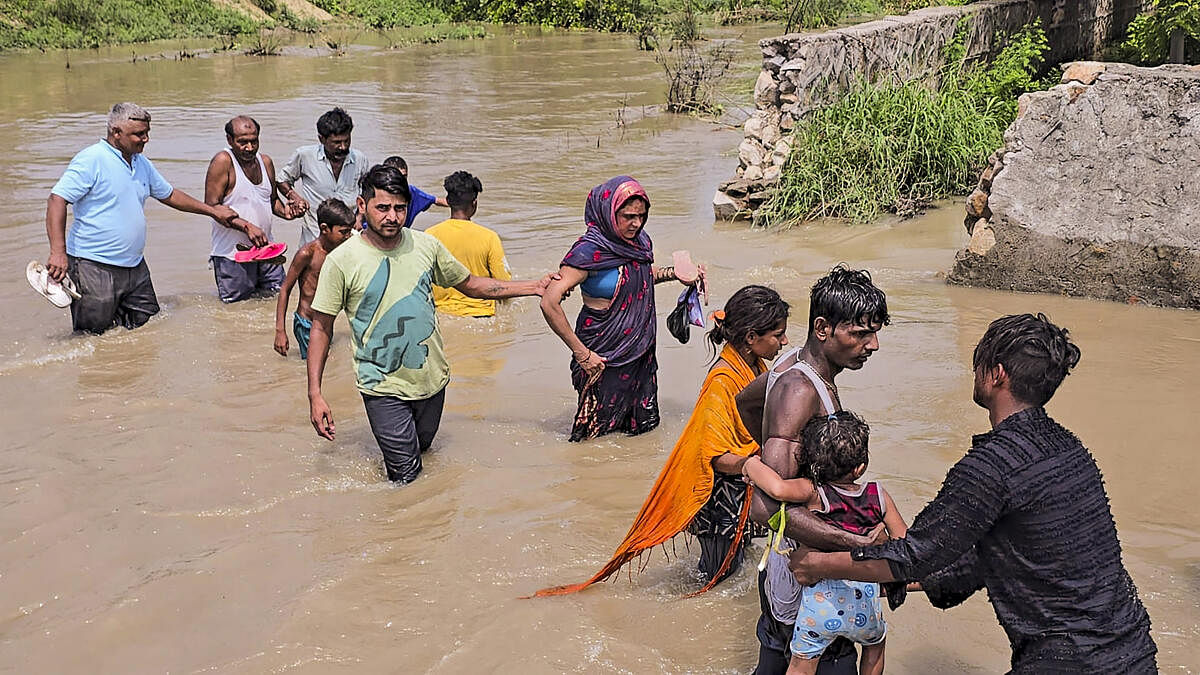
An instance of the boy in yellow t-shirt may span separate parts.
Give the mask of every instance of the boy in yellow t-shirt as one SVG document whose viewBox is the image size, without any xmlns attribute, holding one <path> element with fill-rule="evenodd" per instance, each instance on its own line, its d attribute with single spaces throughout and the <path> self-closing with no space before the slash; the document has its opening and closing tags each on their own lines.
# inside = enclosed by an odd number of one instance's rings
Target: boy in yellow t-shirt
<svg viewBox="0 0 1200 675">
<path fill-rule="evenodd" d="M 500 238 L 494 231 L 471 221 L 477 210 L 477 198 L 482 189 L 481 181 L 466 171 L 457 171 L 446 178 L 443 183 L 451 211 L 451 218 L 429 228 L 426 232 L 435 237 L 474 275 L 506 281 L 511 279 Z M 453 288 L 434 287 L 433 294 L 437 311 L 468 317 L 490 317 L 495 315 L 496 300 L 470 298 Z"/>
</svg>

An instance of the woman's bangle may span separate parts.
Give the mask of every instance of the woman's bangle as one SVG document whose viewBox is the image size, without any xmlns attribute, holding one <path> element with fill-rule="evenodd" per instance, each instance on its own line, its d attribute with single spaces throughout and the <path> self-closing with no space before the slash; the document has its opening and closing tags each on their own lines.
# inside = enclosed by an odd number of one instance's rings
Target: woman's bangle
<svg viewBox="0 0 1200 675">
<path fill-rule="evenodd" d="M 577 354 L 573 355 L 576 362 L 581 364 L 587 361 L 590 357 L 593 352 L 589 349 L 581 360 Z"/>
</svg>

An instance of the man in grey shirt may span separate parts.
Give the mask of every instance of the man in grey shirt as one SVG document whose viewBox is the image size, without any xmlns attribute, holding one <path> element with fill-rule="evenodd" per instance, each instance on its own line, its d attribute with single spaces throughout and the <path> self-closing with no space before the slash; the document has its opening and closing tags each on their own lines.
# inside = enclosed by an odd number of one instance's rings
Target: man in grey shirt
<svg viewBox="0 0 1200 675">
<path fill-rule="evenodd" d="M 279 172 L 277 185 L 281 194 L 287 199 L 293 213 L 303 214 L 300 245 L 313 241 L 319 236 L 319 228 L 312 205 L 316 205 L 329 198 L 336 198 L 355 209 L 360 178 L 370 169 L 366 155 L 350 147 L 353 124 L 351 117 L 341 108 L 337 107 L 321 115 L 316 124 L 319 144 L 299 147 Z M 298 180 L 302 181 L 298 192 L 294 186 Z"/>
</svg>

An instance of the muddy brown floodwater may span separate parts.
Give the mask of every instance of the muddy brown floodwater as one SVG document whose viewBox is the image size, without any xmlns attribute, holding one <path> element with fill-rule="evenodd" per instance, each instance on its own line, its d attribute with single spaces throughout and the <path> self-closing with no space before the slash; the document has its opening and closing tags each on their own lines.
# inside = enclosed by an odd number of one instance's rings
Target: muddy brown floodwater
<svg viewBox="0 0 1200 675">
<path fill-rule="evenodd" d="M 314 142 L 314 118 L 337 103 L 355 118 L 354 144 L 376 161 L 396 152 L 408 158 L 413 183 L 435 193 L 451 170 L 470 169 L 484 184 L 478 220 L 499 231 L 519 277 L 550 271 L 580 231 L 587 189 L 616 173 L 638 176 L 654 201 L 648 226 L 660 256 L 683 247 L 708 264 L 716 303 L 746 283 L 770 283 L 794 304 L 791 339 L 803 339 L 809 285 L 839 260 L 870 269 L 887 293 L 895 322 L 881 333 L 882 349 L 864 370 L 844 375 L 843 399 L 874 427 L 872 468 L 911 519 L 988 418 L 970 402 L 969 353 L 989 321 L 1004 313 L 1044 311 L 1075 334 L 1084 355 L 1049 410 L 1085 440 L 1103 469 L 1129 568 L 1150 611 L 1163 672 L 1200 671 L 1200 530 L 1191 497 L 1200 469 L 1196 383 L 1200 381 L 1200 313 L 948 287 L 940 278 L 965 240 L 957 204 L 913 220 L 854 227 L 821 223 L 786 232 L 751 231 L 741 224 L 712 224 L 710 196 L 733 169 L 740 132 L 683 117 L 643 116 L 641 105 L 662 101 L 665 87 L 652 59 L 618 35 L 497 31 L 491 39 L 396 50 L 357 46 L 339 58 L 300 45 L 278 59 L 207 53 L 193 59 L 130 62 L 130 47 L 81 54 L 19 55 L 0 56 L 0 132 L 11 148 L 0 170 L 0 271 L 0 402 L 4 423 L 0 489 L 0 669 L 21 673 L 748 672 L 755 662 L 756 594 L 748 569 L 700 599 L 679 599 L 695 586 L 695 547 L 680 539 L 669 562 L 657 553 L 643 573 L 566 598 L 518 600 L 544 585 L 580 581 L 605 561 L 632 519 L 691 409 L 708 360 L 701 339 L 681 347 L 660 327 L 661 427 L 652 433 L 570 445 L 565 437 L 574 408 L 566 352 L 529 299 L 510 303 L 496 320 L 442 320 L 453 375 L 442 429 L 420 480 L 402 489 L 387 484 L 350 372 L 345 321 L 340 319 L 324 390 L 338 421 L 338 442 L 320 441 L 308 425 L 303 363 L 272 353 L 273 301 L 221 305 L 207 266 L 209 223 L 150 203 L 148 257 L 164 311 L 142 330 L 71 338 L 67 314 L 33 295 L 22 276 L 26 261 L 48 255 L 42 220 L 47 192 L 74 153 L 103 134 L 103 111 L 116 100 L 136 100 L 154 112 L 149 155 L 173 184 L 200 196 L 207 161 L 223 144 L 222 123 L 234 113 L 252 113 L 262 124 L 263 150 L 282 163 L 296 145 Z M 915 597 L 891 619 L 888 662 L 899 673 L 1001 672 L 1007 668 L 1008 644 L 983 594 L 946 614 Z M 749 82 L 762 29 L 748 29 L 743 39 Z M 294 248 L 299 226 L 279 221 L 275 228 Z M 670 306 L 677 288 L 659 287 L 659 308 Z M 429 212 L 416 220 L 422 229 L 440 220 Z"/>
</svg>

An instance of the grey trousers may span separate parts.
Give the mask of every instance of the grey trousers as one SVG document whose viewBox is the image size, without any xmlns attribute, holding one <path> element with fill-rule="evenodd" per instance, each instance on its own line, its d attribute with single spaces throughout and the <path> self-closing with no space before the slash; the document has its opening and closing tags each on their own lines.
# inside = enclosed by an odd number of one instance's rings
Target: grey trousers
<svg viewBox="0 0 1200 675">
<path fill-rule="evenodd" d="M 429 398 L 421 400 L 404 400 L 397 397 L 362 395 L 370 426 L 382 453 L 389 480 L 406 483 L 415 479 L 422 470 L 421 454 L 428 450 L 439 428 L 445 399 L 445 389 Z"/>
<path fill-rule="evenodd" d="M 130 330 L 141 326 L 160 309 L 145 259 L 133 268 L 111 265 L 69 255 L 67 272 L 82 297 L 73 302 L 70 308 L 73 330 L 99 334 L 119 324 Z"/>
<path fill-rule="evenodd" d="M 270 265 L 262 263 L 241 263 L 219 256 L 209 256 L 213 270 L 219 297 L 223 303 L 239 302 L 254 297 L 271 297 L 277 293 L 285 277 L 282 265 Z"/>
</svg>

